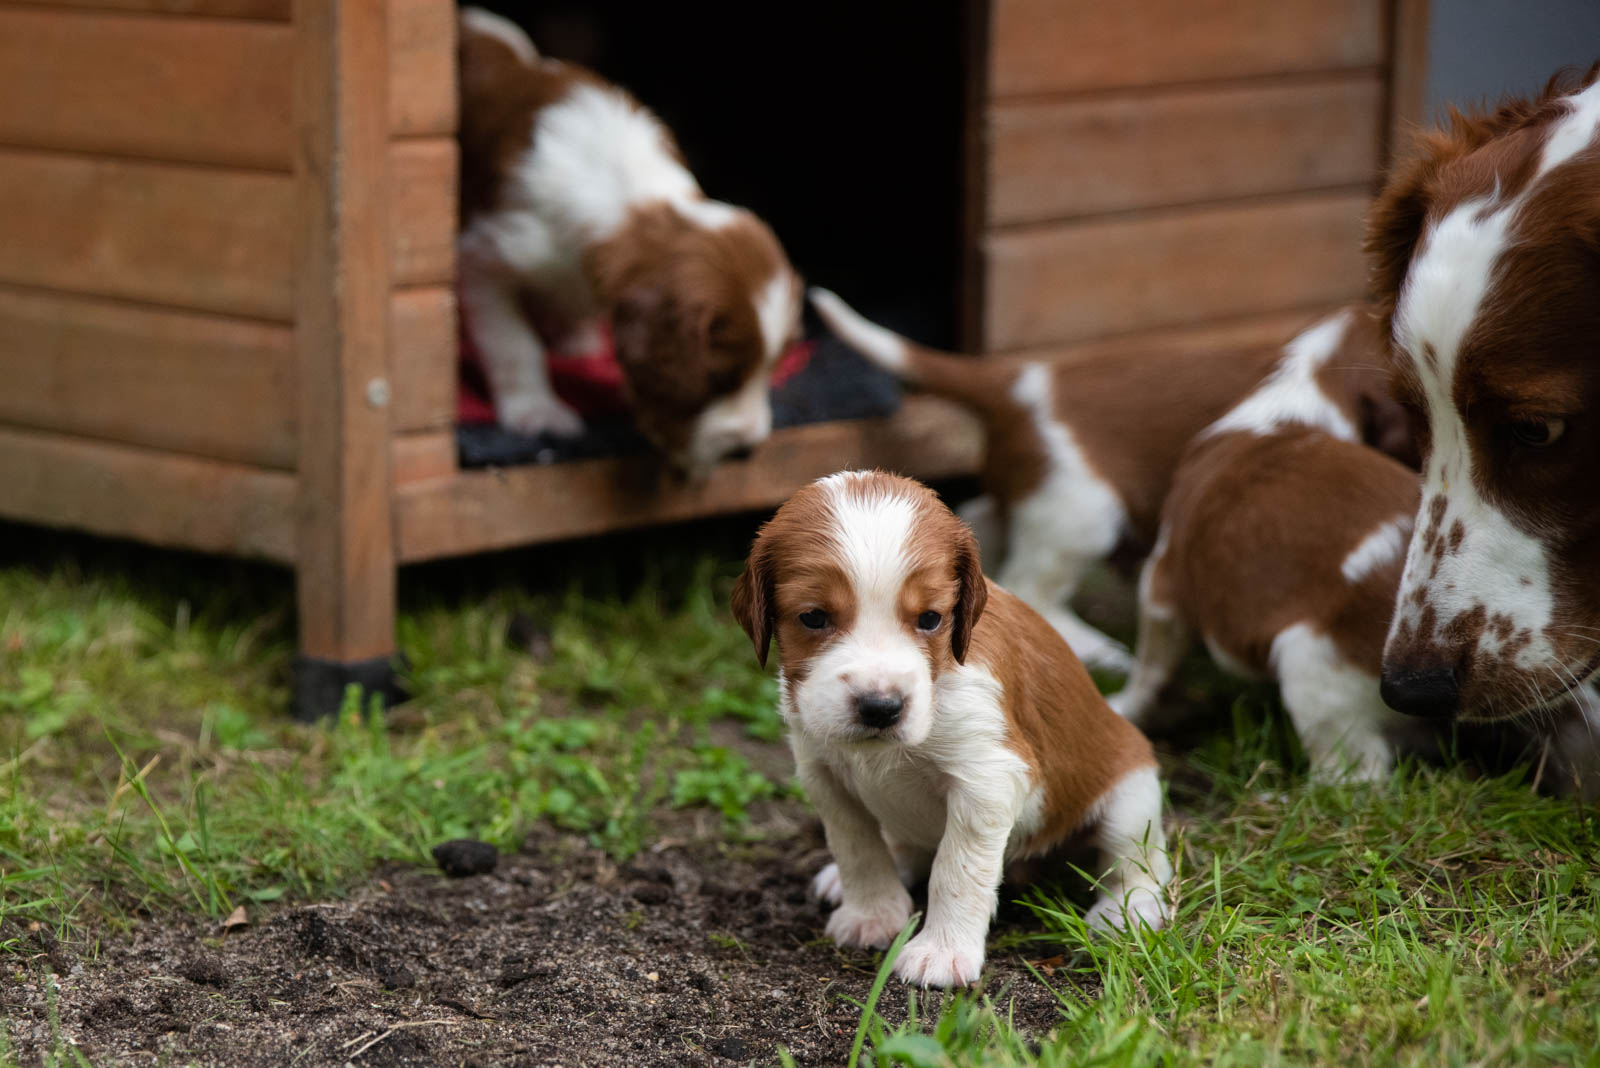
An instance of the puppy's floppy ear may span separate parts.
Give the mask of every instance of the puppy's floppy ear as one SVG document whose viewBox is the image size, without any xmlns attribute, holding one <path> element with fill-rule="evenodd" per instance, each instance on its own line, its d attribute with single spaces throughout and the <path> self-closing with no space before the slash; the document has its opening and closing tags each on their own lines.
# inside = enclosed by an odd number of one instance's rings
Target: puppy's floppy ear
<svg viewBox="0 0 1600 1068">
<path fill-rule="evenodd" d="M 971 639 L 972 630 L 982 615 L 988 598 L 987 582 L 983 574 L 977 540 L 968 527 L 962 522 L 957 546 L 956 567 L 958 582 L 958 600 L 953 614 L 951 643 L 953 656 L 958 664 L 964 663 Z"/>
<path fill-rule="evenodd" d="M 763 538 L 758 538 L 752 548 L 745 567 L 734 588 L 731 600 L 733 614 L 752 641 L 761 667 L 766 667 L 772 634 L 775 624 L 775 609 L 770 547 Z"/>
</svg>

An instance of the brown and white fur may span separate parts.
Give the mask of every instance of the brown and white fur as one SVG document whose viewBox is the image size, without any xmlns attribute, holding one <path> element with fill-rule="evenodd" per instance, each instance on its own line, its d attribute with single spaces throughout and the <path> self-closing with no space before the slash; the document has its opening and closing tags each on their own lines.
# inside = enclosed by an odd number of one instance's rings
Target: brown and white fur
<svg viewBox="0 0 1600 1068">
<path fill-rule="evenodd" d="M 985 426 L 984 495 L 961 512 L 980 533 L 986 566 L 1000 583 L 1046 617 L 1086 663 L 1124 671 L 1131 665 L 1125 648 L 1078 617 L 1067 604 L 1086 572 L 1117 552 L 1142 557 L 1155 542 L 1160 506 L 1187 441 L 1254 388 L 1278 357 L 1274 347 L 1188 352 L 1166 347 L 1108 358 L 1056 363 L 997 355 L 976 359 L 932 351 L 864 319 L 832 292 L 813 287 L 810 301 L 832 331 L 863 355 L 916 388 L 953 400 L 973 411 Z"/>
<path fill-rule="evenodd" d="M 972 532 L 924 485 L 878 472 L 844 472 L 820 480 L 795 494 L 760 531 L 733 596 L 733 609 L 765 665 L 770 642 L 776 639 L 781 664 L 780 703 L 802 783 L 824 824 L 833 860 L 814 880 L 815 893 L 836 906 L 826 932 L 843 946 L 886 946 L 906 924 L 913 905 L 907 887 L 928 876 L 927 920 L 899 956 L 895 971 L 903 980 L 937 987 L 970 983 L 979 977 L 1005 862 L 1040 855 L 1081 834 L 1102 852 L 1102 895 L 1086 916 L 1091 928 L 1162 927 L 1168 916 L 1162 888 L 1171 877 L 1161 820 L 1162 794 L 1150 745 L 1137 729 L 1111 712 L 1066 643 L 1041 617 L 982 574 Z"/>
<path fill-rule="evenodd" d="M 1405 720 L 1385 706 L 1378 690 L 1381 653 L 1418 497 L 1416 472 L 1360 442 L 1362 416 L 1383 383 L 1369 318 L 1349 308 L 1306 330 L 1289 343 L 1277 368 L 1252 394 L 1195 439 L 1183 458 L 1164 507 L 1158 542 L 1140 577 L 1140 617 L 1135 666 L 1126 688 L 1111 698 L 1111 705 L 1137 724 L 1143 720 L 1199 633 L 1218 665 L 1238 675 L 1276 678 L 1286 708 L 1319 780 L 1372 780 L 1386 775 L 1393 761 L 1392 736 Z"/>
<path fill-rule="evenodd" d="M 616 350 L 639 429 L 682 470 L 699 476 L 728 453 L 746 451 L 766 438 L 772 428 L 768 377 L 779 355 L 798 330 L 800 284 L 772 231 L 749 211 L 705 198 L 668 130 L 630 95 L 580 67 L 540 57 L 523 31 L 501 17 L 467 7 L 460 18 L 462 208 L 459 275 L 461 309 L 483 357 L 501 424 L 515 431 L 569 436 L 582 432 L 581 419 L 552 391 L 542 343 L 528 323 L 519 299 L 528 290 L 548 313 L 589 333 L 597 316 L 612 317 Z"/>
<path fill-rule="evenodd" d="M 1394 174 L 1371 215 L 1368 242 L 1398 396 L 1412 412 L 1424 458 L 1422 499 L 1384 658 L 1384 693 L 1393 706 L 1412 713 L 1475 720 L 1545 718 L 1600 676 L 1600 179 L 1600 67 L 1599 63 L 1582 76 L 1559 76 L 1537 99 L 1509 102 L 1490 114 L 1453 115 L 1449 129 L 1422 136 L 1414 157 Z"/>
</svg>

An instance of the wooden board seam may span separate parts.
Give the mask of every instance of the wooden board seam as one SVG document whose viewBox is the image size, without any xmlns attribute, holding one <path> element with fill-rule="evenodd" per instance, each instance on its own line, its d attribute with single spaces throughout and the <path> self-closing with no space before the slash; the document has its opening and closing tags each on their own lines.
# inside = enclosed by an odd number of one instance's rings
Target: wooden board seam
<svg viewBox="0 0 1600 1068">
<path fill-rule="evenodd" d="M 1132 85 L 987 95 L 984 102 L 990 105 L 1064 103 L 1118 98 L 1131 99 L 1196 91 L 1301 86 L 1386 76 L 1388 67 L 1381 64 L 1364 64 L 1359 66 L 1337 67 L 1267 74 L 1245 75 Z"/>
<path fill-rule="evenodd" d="M 1216 209 L 1280 205 L 1335 196 L 1375 193 L 1381 176 L 1375 174 L 1370 181 L 1322 186 L 1284 192 L 1227 197 L 1089 214 L 1043 218 L 1020 223 L 990 224 L 984 231 L 985 237 L 1004 236 L 1027 236 L 1036 231 L 1058 232 L 1064 228 L 1079 224 L 1127 221 L 1151 221 Z"/>
<path fill-rule="evenodd" d="M 229 15 L 204 12 L 176 11 L 141 9 L 112 4 L 96 5 L 85 3 L 64 4 L 23 0 L 0 0 L 0 8 L 12 8 L 30 11 L 54 11 L 82 15 L 107 14 L 157 20 L 183 20 L 228 23 L 251 23 L 267 25 L 286 25 L 292 20 L 288 17 L 276 18 L 258 15 Z"/>
</svg>

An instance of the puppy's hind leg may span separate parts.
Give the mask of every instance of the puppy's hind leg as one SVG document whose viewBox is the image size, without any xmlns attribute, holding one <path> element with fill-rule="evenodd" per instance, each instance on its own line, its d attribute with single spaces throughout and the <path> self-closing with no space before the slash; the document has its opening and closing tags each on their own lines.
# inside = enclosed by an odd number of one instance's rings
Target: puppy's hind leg
<svg viewBox="0 0 1600 1068">
<path fill-rule="evenodd" d="M 1158 931 L 1171 917 L 1164 888 L 1173 876 L 1162 821 L 1162 789 L 1154 766 L 1148 766 L 1127 774 L 1102 797 L 1092 840 L 1101 853 L 1101 894 L 1084 918 L 1092 931 L 1123 930 L 1143 925 Z"/>
<path fill-rule="evenodd" d="M 1006 559 L 998 574 L 999 583 L 1045 617 L 1086 664 L 1121 672 L 1128 671 L 1132 664 L 1126 647 L 1077 617 L 1068 604 L 1087 570 L 1108 558 L 1118 543 L 1125 524 L 1125 510 L 1110 488 L 1088 474 L 1066 479 L 1064 485 L 1048 485 L 1012 509 L 1008 519 Z"/>
<path fill-rule="evenodd" d="M 1144 565 L 1139 584 L 1139 622 L 1134 664 L 1125 687 L 1106 698 L 1113 710 L 1136 725 L 1143 722 L 1180 665 L 1192 641 L 1191 630 L 1161 593 L 1160 570 L 1163 558 L 1159 550 Z"/>
</svg>

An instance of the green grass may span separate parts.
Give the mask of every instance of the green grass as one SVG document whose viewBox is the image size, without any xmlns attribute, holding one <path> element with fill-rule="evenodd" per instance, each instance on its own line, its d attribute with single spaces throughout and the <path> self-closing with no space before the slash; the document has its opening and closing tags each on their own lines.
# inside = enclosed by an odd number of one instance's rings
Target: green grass
<svg viewBox="0 0 1600 1068">
<path fill-rule="evenodd" d="M 70 940 L 171 907 L 224 915 L 237 903 L 331 894 L 382 859 L 428 862 L 428 848 L 446 837 L 473 836 L 513 848 L 539 819 L 586 834 L 619 857 L 637 851 L 662 805 L 709 805 L 722 811 L 735 835 L 751 801 L 793 793 L 787 774 L 768 779 L 727 743 L 778 737 L 774 682 L 758 670 L 746 639 L 725 617 L 732 567 L 690 554 L 667 554 L 622 588 L 584 590 L 580 582 L 546 582 L 543 591 L 434 589 L 407 605 L 399 628 L 415 698 L 386 722 L 363 714 L 353 693 L 335 727 L 303 728 L 287 722 L 285 689 L 293 654 L 287 577 L 238 566 L 133 552 L 128 558 L 157 568 L 141 575 L 110 551 L 91 546 L 0 569 L 0 945 L 1 950 L 35 922 Z M 506 639 L 514 617 L 532 622 L 542 655 L 515 648 Z"/>
<path fill-rule="evenodd" d="M 772 685 L 724 609 L 739 538 L 693 549 L 604 547 L 423 573 L 408 580 L 400 634 L 417 697 L 382 726 L 352 704 L 332 730 L 286 723 L 285 685 L 293 652 L 288 580 L 274 571 L 78 542 L 14 549 L 0 568 L 0 953 L 22 946 L 29 923 L 46 925 L 89 951 L 100 934 L 170 909 L 220 914 L 236 903 L 336 894 L 384 858 L 423 862 L 438 839 L 467 834 L 511 847 L 541 819 L 581 832 L 620 856 L 650 840 L 654 815 L 673 805 L 710 807 L 737 837 L 750 804 L 793 789 L 780 771 L 764 774 L 744 755 L 778 734 Z M 993 952 L 1020 952 L 1059 996 L 1062 1021 L 1050 1035 L 1023 1034 L 1009 1023 L 1005 989 L 933 997 L 882 984 L 861 1013 L 861 1063 L 926 1065 L 1123 1064 L 1600 1064 L 1600 833 L 1589 810 L 1531 794 L 1524 778 L 1405 765 L 1381 788 L 1312 787 L 1289 732 L 1260 689 L 1240 692 L 1199 667 L 1186 674 L 1183 692 L 1201 724 L 1171 767 L 1177 919 L 1170 931 L 1136 940 L 1089 940 L 1071 894 L 1049 885 L 1027 893 L 1033 921 L 998 938 Z M 505 641 L 517 616 L 535 623 L 537 655 Z M 912 1022 L 891 1028 L 876 1010 L 910 1000 Z"/>
</svg>

